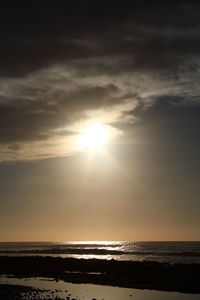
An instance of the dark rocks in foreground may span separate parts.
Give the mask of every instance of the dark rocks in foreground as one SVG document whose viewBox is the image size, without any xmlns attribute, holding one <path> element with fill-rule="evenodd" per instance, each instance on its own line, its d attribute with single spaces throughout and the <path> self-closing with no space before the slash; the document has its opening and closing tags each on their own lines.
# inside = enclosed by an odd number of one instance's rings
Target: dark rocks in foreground
<svg viewBox="0 0 200 300">
<path fill-rule="evenodd" d="M 47 292 L 46 290 L 36 289 L 30 287 L 18 285 L 0 284 L 0 299 L 5 300 L 15 300 L 34 299 L 38 299 L 36 300 L 43 299 L 42 297 L 41 299 L 41 293 Z M 49 297 L 47 298 L 50 300 L 51 300 Z"/>
<path fill-rule="evenodd" d="M 176 291 L 186 293 L 200 293 L 200 264 L 176 264 L 172 265 L 153 262 L 137 262 L 108 260 L 84 259 L 64 258 L 31 256 L 23 257 L 4 257 L 0 257 L 0 274 L 11 274 L 20 277 L 33 277 L 31 276 L 41 277 L 41 276 L 64 280 L 69 282 L 78 283 L 90 283 L 115 286 L 123 287 L 169 291 Z"/>
</svg>

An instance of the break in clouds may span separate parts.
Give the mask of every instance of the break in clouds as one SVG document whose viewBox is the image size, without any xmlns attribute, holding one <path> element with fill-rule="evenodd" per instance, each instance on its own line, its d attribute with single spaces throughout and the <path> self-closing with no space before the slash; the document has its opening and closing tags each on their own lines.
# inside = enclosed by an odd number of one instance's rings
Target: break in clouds
<svg viewBox="0 0 200 300">
<path fill-rule="evenodd" d="M 122 11 L 116 7 L 116 13 L 104 9 L 104 14 L 100 16 L 97 9 L 90 11 L 90 6 L 83 9 L 55 10 L 51 6 L 48 11 L 38 5 L 27 14 L 27 10 L 5 14 L 1 19 L 1 44 L 0 67 L 0 142 L 1 146 L 0 161 L 4 162 L 22 160 L 36 160 L 46 158 L 70 155 L 76 152 L 76 137 L 84 125 L 89 121 L 98 120 L 112 127 L 114 133 L 113 139 L 125 133 L 128 126 L 148 121 L 148 111 L 158 110 L 158 106 L 167 104 L 167 110 L 173 114 L 173 108 L 186 106 L 199 111 L 200 47 L 200 36 L 199 5 L 185 2 L 178 2 L 174 4 L 156 4 L 155 8 L 147 3 L 135 1 L 135 9 Z M 34 9 L 40 11 L 35 21 Z"/>
</svg>

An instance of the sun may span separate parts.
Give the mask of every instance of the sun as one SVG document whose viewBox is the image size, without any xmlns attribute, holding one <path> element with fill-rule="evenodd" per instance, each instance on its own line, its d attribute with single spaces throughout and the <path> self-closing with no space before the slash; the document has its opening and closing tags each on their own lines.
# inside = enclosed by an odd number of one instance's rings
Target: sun
<svg viewBox="0 0 200 300">
<path fill-rule="evenodd" d="M 80 149 L 86 149 L 95 151 L 98 150 L 102 149 L 106 142 L 110 139 L 111 135 L 111 134 L 110 130 L 108 126 L 101 124 L 103 123 L 95 122 L 97 123 L 92 123 L 87 126 L 82 130 L 82 135 L 81 133 L 78 137 L 78 144 Z"/>
</svg>

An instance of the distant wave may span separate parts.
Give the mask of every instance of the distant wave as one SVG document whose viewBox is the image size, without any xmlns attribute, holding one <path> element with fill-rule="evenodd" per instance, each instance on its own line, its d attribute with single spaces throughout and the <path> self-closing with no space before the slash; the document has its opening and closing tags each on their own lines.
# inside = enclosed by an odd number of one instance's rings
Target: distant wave
<svg viewBox="0 0 200 300">
<path fill-rule="evenodd" d="M 88 249 L 70 248 L 65 249 L 61 248 L 51 248 L 49 249 L 33 249 L 9 250 L 0 250 L 0 254 L 4 254 L 2 253 L 9 254 L 13 253 L 20 254 L 82 254 L 101 255 L 119 255 L 126 254 L 126 252 L 116 250 L 100 249 L 91 249 L 93 248 Z"/>
<path fill-rule="evenodd" d="M 59 248 L 37 249 L 2 249 L 0 250 L 0 254 L 71 254 L 69 255 L 77 254 L 82 255 L 80 254 L 87 255 L 125 255 L 146 256 L 174 256 L 179 257 L 177 256 L 192 257 L 200 257 L 200 252 L 191 252 L 193 251 L 188 252 L 182 251 L 184 252 L 177 252 L 155 251 L 127 251 L 115 250 L 91 248 L 88 249 L 71 247 L 69 248 L 63 248 L 57 247 Z"/>
</svg>

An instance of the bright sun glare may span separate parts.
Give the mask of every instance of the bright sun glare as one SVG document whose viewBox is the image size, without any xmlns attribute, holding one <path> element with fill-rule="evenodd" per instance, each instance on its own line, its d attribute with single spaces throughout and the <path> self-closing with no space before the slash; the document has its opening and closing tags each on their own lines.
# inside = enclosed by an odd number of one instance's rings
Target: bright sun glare
<svg viewBox="0 0 200 300">
<path fill-rule="evenodd" d="M 109 139 L 111 137 L 111 133 L 109 127 L 100 123 L 96 122 L 97 123 L 92 123 L 87 126 L 83 129 L 83 133 L 78 137 L 78 144 L 81 150 L 82 149 L 87 149 L 95 151 L 101 149 L 104 145 Z"/>
</svg>

